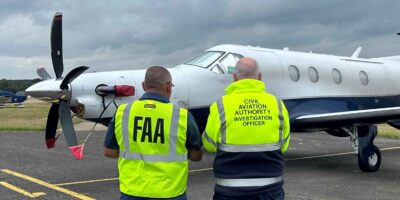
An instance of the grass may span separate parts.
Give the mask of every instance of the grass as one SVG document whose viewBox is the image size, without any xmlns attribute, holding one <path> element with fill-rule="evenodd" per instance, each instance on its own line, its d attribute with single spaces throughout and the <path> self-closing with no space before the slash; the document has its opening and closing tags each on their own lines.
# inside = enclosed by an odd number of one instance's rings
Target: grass
<svg viewBox="0 0 400 200">
<path fill-rule="evenodd" d="M 0 108 L 0 131 L 44 131 L 46 126 L 47 117 L 51 104 L 45 102 L 33 100 L 29 100 L 24 103 L 24 108 L 18 108 L 12 104 L 7 104 L 5 108 Z M 79 120 L 75 117 L 73 121 L 77 123 L 83 120 Z"/>
<path fill-rule="evenodd" d="M 381 124 L 383 125 L 378 125 L 378 137 L 381 137 L 395 139 L 400 139 L 400 130 L 394 128 L 386 124 Z"/>
<path fill-rule="evenodd" d="M 50 103 L 41 102 L 37 101 L 26 101 L 24 104 L 24 108 L 18 108 L 12 104 L 6 104 L 6 107 L 0 109 L 0 131 L 41 131 L 45 130 L 47 119 L 47 115 L 51 105 Z"/>
</svg>

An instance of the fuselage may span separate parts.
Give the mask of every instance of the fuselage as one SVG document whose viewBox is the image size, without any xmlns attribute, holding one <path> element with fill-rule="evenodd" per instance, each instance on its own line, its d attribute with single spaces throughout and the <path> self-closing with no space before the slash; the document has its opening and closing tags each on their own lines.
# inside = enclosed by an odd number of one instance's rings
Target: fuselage
<svg viewBox="0 0 400 200">
<path fill-rule="evenodd" d="M 233 45 L 220 45 L 209 49 L 201 55 L 184 64 L 169 69 L 175 86 L 171 98 L 172 102 L 191 110 L 200 127 L 204 127 L 208 114 L 208 106 L 224 94 L 224 90 L 232 81 L 232 70 L 237 60 L 241 57 L 253 57 L 258 61 L 262 75 L 262 79 L 265 83 L 267 91 L 283 99 L 288 110 L 291 118 L 305 114 L 314 114 L 376 108 L 381 108 L 400 105 L 400 88 L 396 86 L 400 76 L 399 62 L 377 59 L 366 59 L 307 53 L 262 48 L 258 47 Z M 116 105 L 127 103 L 139 98 L 144 93 L 142 86 L 145 70 L 131 70 L 129 71 L 121 71 L 103 72 L 82 74 L 70 84 L 70 106 L 82 111 L 78 115 L 85 119 L 107 123 L 115 113 Z M 129 85 L 135 87 L 135 95 L 127 97 L 119 97 L 107 96 L 103 98 L 95 93 L 95 89 L 99 84 L 114 85 Z M 114 101 L 101 116 L 105 106 L 114 100 Z"/>
</svg>

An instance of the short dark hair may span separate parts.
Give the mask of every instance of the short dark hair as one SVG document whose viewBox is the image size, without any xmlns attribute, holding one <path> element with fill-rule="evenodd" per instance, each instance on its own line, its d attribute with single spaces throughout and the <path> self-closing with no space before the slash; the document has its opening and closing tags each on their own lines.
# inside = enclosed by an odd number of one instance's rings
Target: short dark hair
<svg viewBox="0 0 400 200">
<path fill-rule="evenodd" d="M 165 68 L 161 66 L 152 66 L 148 68 L 146 72 L 144 82 L 144 86 L 148 88 L 158 88 L 162 86 L 164 84 L 170 81 L 171 81 L 171 76 L 169 71 Z"/>
</svg>

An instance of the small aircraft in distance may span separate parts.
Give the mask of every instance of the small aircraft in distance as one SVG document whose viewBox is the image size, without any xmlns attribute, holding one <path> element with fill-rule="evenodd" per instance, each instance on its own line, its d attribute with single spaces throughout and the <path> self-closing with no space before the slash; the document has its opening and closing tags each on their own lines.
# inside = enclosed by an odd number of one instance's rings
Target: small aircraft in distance
<svg viewBox="0 0 400 200">
<path fill-rule="evenodd" d="M 16 107 L 23 108 L 24 106 L 23 102 L 26 101 L 27 97 L 27 95 L 23 94 L 25 92 L 19 92 L 16 94 L 13 93 L 9 91 L 0 91 L 0 108 L 4 108 L 6 103 L 13 103 Z"/>
<path fill-rule="evenodd" d="M 289 112 L 292 131 L 303 132 L 324 131 L 331 135 L 341 137 L 349 137 L 355 154 L 358 158 L 358 164 L 361 170 L 367 172 L 373 172 L 379 169 L 381 162 L 381 154 L 379 148 L 373 144 L 377 131 L 376 124 L 386 123 L 396 128 L 400 128 L 400 90 L 398 86 L 400 78 L 400 56 L 385 57 L 366 59 L 357 57 L 362 49 L 357 49 L 351 57 L 327 55 L 291 51 L 287 48 L 280 50 L 249 46 L 231 45 L 227 44 L 213 47 L 185 63 L 169 69 L 175 85 L 171 99 L 173 103 L 189 109 L 192 113 L 200 128 L 204 130 L 209 110 L 210 104 L 221 97 L 224 93 L 224 88 L 232 82 L 231 74 L 237 61 L 242 57 L 253 57 L 259 62 L 264 81 L 268 92 L 272 93 L 283 100 Z M 78 160 L 82 158 L 83 144 L 78 143 L 71 118 L 71 111 L 78 117 L 107 125 L 113 116 L 118 105 L 124 103 L 129 103 L 138 98 L 144 93 L 141 84 L 144 78 L 145 70 L 114 71 L 82 74 L 89 67 L 83 66 L 78 67 L 70 71 L 63 79 L 62 34 L 62 13 L 56 13 L 53 19 L 51 31 L 51 55 L 56 78 L 42 81 L 28 88 L 26 92 L 33 97 L 52 103 L 48 116 L 46 131 L 46 141 L 49 149 L 54 146 L 58 117 L 62 126 L 64 136 L 71 151 Z"/>
</svg>

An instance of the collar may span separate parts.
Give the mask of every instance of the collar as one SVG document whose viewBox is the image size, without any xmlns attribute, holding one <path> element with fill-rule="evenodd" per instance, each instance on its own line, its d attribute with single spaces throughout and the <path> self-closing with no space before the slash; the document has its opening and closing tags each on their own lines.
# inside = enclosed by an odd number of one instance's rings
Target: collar
<svg viewBox="0 0 400 200">
<path fill-rule="evenodd" d="M 239 93 L 261 93 L 265 92 L 265 85 L 262 81 L 254 79 L 243 79 L 238 81 L 237 81 L 230 84 L 225 90 L 226 94 Z"/>
<path fill-rule="evenodd" d="M 154 100 L 165 103 L 170 103 L 169 98 L 166 97 L 157 93 L 149 92 L 145 92 L 147 93 L 144 93 L 142 97 L 141 96 L 140 100 Z"/>
</svg>

